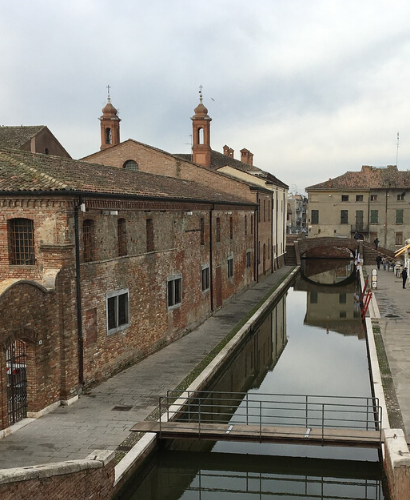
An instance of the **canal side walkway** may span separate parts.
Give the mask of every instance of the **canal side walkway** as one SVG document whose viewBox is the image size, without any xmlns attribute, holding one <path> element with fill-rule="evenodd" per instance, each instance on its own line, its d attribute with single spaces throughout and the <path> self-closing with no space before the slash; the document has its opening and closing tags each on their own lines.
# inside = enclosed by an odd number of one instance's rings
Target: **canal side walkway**
<svg viewBox="0 0 410 500">
<path fill-rule="evenodd" d="M 390 272 L 379 269 L 377 289 L 373 291 L 380 314 L 378 321 L 391 374 L 404 426 L 404 431 L 407 436 L 410 432 L 410 285 L 409 281 L 405 290 L 402 286 L 402 279 L 395 276 L 395 272 Z M 374 267 L 366 265 L 368 276 Z M 386 400 L 390 396 L 386 394 Z"/>
<path fill-rule="evenodd" d="M 129 368 L 96 386 L 80 396 L 79 400 L 69 406 L 61 406 L 38 419 L 25 419 L 24 426 L 17 424 L 17 430 L 0 440 L 0 469 L 4 469 L 83 459 L 96 449 L 119 451 L 122 444 L 125 452 L 130 436 L 130 428 L 136 423 L 145 419 L 158 407 L 158 396 L 165 394 L 167 390 L 175 388 L 185 380 L 209 354 L 255 307 L 270 291 L 278 286 L 291 272 L 294 267 L 286 266 L 267 276 L 257 284 L 235 298 L 225 307 L 209 318 L 204 323 L 187 335 Z"/>
</svg>

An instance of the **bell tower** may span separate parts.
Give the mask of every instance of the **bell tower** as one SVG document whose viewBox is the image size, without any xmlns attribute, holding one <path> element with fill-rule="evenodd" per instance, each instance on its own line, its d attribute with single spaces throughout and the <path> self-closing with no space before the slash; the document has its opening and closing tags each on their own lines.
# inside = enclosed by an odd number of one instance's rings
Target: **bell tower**
<svg viewBox="0 0 410 500">
<path fill-rule="evenodd" d="M 120 123 L 121 119 L 117 115 L 117 109 L 112 105 L 110 95 L 110 85 L 107 86 L 108 91 L 107 104 L 102 110 L 102 115 L 99 119 L 101 123 L 101 145 L 100 150 L 106 149 L 116 145 L 120 143 Z"/>
<path fill-rule="evenodd" d="M 202 93 L 202 84 L 199 91 L 200 102 L 194 111 L 194 115 L 191 119 L 193 123 L 193 147 L 192 145 L 193 162 L 210 168 L 211 160 L 210 133 L 210 123 L 212 120 L 208 115 L 208 110 L 202 103 L 203 98 Z"/>
</svg>

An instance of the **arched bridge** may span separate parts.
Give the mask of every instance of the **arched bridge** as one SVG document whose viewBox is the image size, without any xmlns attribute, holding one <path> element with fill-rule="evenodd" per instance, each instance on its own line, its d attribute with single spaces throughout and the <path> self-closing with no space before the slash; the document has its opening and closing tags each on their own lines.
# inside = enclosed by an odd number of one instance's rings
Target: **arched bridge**
<svg viewBox="0 0 410 500">
<path fill-rule="evenodd" d="M 348 258 L 355 255 L 356 249 L 363 256 L 363 242 L 360 240 L 358 241 L 352 238 L 322 237 L 316 238 L 303 238 L 299 239 L 294 242 L 295 247 L 296 259 L 298 266 L 300 263 L 300 259 L 309 256 L 309 254 L 317 258 L 335 258 L 344 256 Z"/>
</svg>

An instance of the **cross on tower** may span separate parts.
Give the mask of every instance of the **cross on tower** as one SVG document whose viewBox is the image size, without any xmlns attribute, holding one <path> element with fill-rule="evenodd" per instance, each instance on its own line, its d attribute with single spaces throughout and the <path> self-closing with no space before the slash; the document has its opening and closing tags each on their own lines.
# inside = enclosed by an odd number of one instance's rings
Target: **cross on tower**
<svg viewBox="0 0 410 500">
<path fill-rule="evenodd" d="M 107 85 L 106 87 L 108 91 L 108 100 L 110 100 L 110 87 L 111 89 L 110 85 Z"/>
<path fill-rule="evenodd" d="M 202 97 L 203 99 L 202 92 L 203 87 L 201 84 L 199 87 L 200 100 L 202 103 Z"/>
</svg>

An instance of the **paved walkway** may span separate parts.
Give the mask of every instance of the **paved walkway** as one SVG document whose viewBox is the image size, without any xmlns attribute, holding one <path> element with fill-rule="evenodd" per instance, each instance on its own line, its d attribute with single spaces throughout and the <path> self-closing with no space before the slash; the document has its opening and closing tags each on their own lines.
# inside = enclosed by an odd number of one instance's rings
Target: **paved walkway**
<svg viewBox="0 0 410 500">
<path fill-rule="evenodd" d="M 379 308 L 381 317 L 379 322 L 387 356 L 405 428 L 406 434 L 410 434 L 410 284 L 408 281 L 406 290 L 402 288 L 402 279 L 396 277 L 394 272 L 383 271 L 383 268 L 378 273 L 378 289 L 374 292 Z M 369 276 L 372 266 L 366 266 Z"/>
<path fill-rule="evenodd" d="M 84 458 L 95 449 L 104 449 L 115 450 L 130 434 L 129 430 L 133 424 L 145 419 L 157 406 L 159 395 L 165 394 L 166 390 L 175 388 L 197 365 L 267 293 L 291 271 L 292 267 L 285 266 L 236 298 L 222 310 L 207 320 L 198 328 L 186 336 L 94 388 L 87 394 L 83 394 L 77 402 L 68 407 L 60 407 L 48 414 L 32 422 L 0 441 L 0 469 L 26 466 Z M 132 406 L 128 411 L 114 408 Z"/>
</svg>

